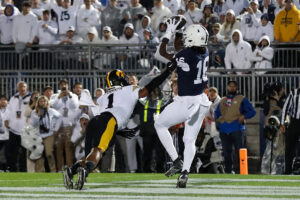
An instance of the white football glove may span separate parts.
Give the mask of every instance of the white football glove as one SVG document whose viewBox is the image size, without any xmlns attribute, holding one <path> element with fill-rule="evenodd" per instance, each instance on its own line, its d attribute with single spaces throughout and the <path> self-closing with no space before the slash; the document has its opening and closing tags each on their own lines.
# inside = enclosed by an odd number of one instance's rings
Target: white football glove
<svg viewBox="0 0 300 200">
<path fill-rule="evenodd" d="M 169 40 L 170 40 L 170 39 L 172 36 L 173 35 L 176 33 L 176 29 L 179 24 L 180 24 L 181 20 L 181 17 L 180 20 L 179 19 L 177 23 L 175 18 L 171 19 L 171 17 L 168 21 L 167 19 L 166 26 L 167 24 L 167 29 L 165 35 L 161 38 L 165 38 Z"/>
</svg>

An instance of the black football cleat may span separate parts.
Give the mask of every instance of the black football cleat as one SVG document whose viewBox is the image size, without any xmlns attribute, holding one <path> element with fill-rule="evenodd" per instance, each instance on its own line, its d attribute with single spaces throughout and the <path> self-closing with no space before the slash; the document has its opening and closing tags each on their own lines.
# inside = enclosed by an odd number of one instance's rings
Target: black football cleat
<svg viewBox="0 0 300 200">
<path fill-rule="evenodd" d="M 173 163 L 173 165 L 165 174 L 167 177 L 172 176 L 181 170 L 183 166 L 183 162 L 179 156 Z"/>
<path fill-rule="evenodd" d="M 188 182 L 188 178 L 189 172 L 188 174 L 187 170 L 183 170 L 185 171 L 181 172 L 180 176 L 178 177 L 177 186 L 175 187 L 180 188 L 186 188 L 187 180 Z"/>
<path fill-rule="evenodd" d="M 75 185 L 75 189 L 80 190 L 83 188 L 85 181 L 86 183 L 87 172 L 85 168 L 81 167 L 79 169 L 78 167 L 77 173 L 78 171 L 78 176 L 77 181 Z"/>
<path fill-rule="evenodd" d="M 72 172 L 70 167 L 66 166 L 64 166 L 63 169 L 63 177 L 64 185 L 66 189 L 73 189 L 73 177 Z"/>
</svg>

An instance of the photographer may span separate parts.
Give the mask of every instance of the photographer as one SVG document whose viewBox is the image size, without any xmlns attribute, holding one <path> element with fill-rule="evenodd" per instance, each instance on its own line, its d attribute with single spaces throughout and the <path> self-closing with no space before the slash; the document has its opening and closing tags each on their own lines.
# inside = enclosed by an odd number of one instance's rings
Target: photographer
<svg viewBox="0 0 300 200">
<path fill-rule="evenodd" d="M 265 174 L 267 173 L 274 174 L 282 174 L 284 171 L 284 147 L 285 149 L 284 139 L 283 135 L 279 133 L 280 120 L 283 103 L 285 99 L 285 95 L 284 94 L 285 90 L 283 86 L 280 82 L 274 82 L 265 92 L 266 94 L 264 106 L 264 112 L 266 116 L 264 124 L 264 139 L 267 139 L 266 148 L 263 155 L 261 168 L 261 172 Z"/>
<path fill-rule="evenodd" d="M 30 119 L 30 124 L 34 127 L 39 128 L 39 136 L 43 139 L 43 143 L 45 148 L 45 153 L 47 161 L 49 166 L 50 172 L 56 172 L 56 166 L 54 154 L 54 137 L 53 133 L 57 131 L 60 127 L 62 121 L 61 120 L 61 114 L 55 110 L 51 108 L 50 107 L 48 98 L 45 96 L 40 96 L 37 101 L 35 108 L 32 113 Z M 44 166 L 44 160 L 42 156 L 41 158 L 36 161 L 35 162 L 35 169 L 40 172 L 45 171 Z"/>
<path fill-rule="evenodd" d="M 67 165 L 70 166 L 73 164 L 73 159 L 74 155 L 73 149 L 73 145 L 71 141 L 73 121 L 72 114 L 79 105 L 78 103 L 78 99 L 77 95 L 69 91 L 69 84 L 67 80 L 64 79 L 59 82 L 59 89 L 58 93 L 51 96 L 50 103 L 51 107 L 58 111 L 62 116 L 63 121 L 62 126 L 55 136 L 57 136 L 56 141 L 56 147 L 57 167 L 57 171 L 61 171 L 64 164 L 64 150 L 66 156 L 65 160 Z"/>
</svg>

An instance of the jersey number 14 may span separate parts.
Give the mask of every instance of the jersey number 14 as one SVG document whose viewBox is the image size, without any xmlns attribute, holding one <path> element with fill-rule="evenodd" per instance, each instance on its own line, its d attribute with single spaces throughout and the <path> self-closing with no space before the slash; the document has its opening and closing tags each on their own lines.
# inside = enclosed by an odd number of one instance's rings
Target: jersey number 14
<svg viewBox="0 0 300 200">
<path fill-rule="evenodd" d="M 207 81 L 208 79 L 206 74 L 208 66 L 208 64 L 209 56 L 207 56 L 204 60 L 200 60 L 197 65 L 198 71 L 196 79 L 194 80 L 194 84 L 200 84 L 204 81 Z"/>
</svg>

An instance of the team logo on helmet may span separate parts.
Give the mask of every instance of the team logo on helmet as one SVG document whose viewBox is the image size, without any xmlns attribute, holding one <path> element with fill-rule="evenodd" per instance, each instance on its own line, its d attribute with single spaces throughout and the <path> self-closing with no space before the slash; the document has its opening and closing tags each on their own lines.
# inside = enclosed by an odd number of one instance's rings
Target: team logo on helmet
<svg viewBox="0 0 300 200">
<path fill-rule="evenodd" d="M 125 73 L 121 70 L 120 70 L 116 69 L 118 70 L 113 70 L 109 72 L 108 73 L 106 77 L 107 84 L 108 88 L 115 86 L 124 86 L 128 85 L 128 83 L 126 79 L 125 78 Z"/>
</svg>

